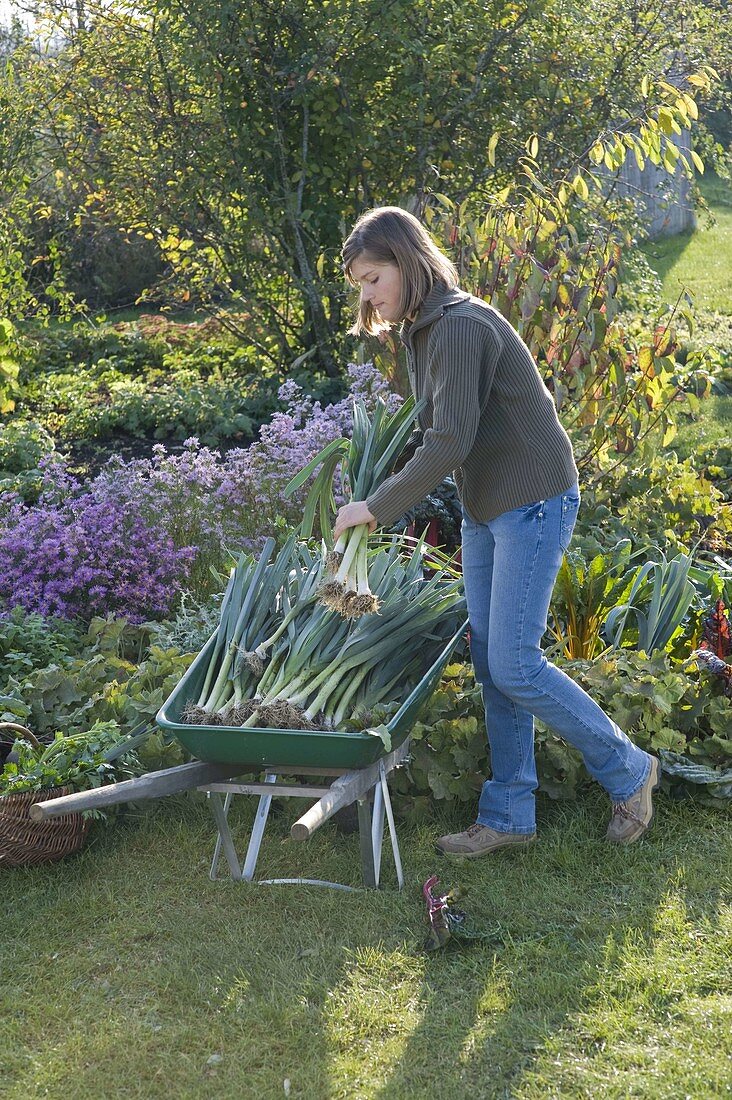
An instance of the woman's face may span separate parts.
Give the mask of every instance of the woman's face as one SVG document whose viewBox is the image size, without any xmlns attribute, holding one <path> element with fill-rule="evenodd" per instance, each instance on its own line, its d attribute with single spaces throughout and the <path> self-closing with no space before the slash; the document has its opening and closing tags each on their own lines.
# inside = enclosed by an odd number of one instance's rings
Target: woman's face
<svg viewBox="0 0 732 1100">
<path fill-rule="evenodd" d="M 402 280 L 400 271 L 396 264 L 372 262 L 360 257 L 351 265 L 351 276 L 360 287 L 361 301 L 370 303 L 384 321 L 392 323 L 403 320 L 400 311 Z"/>
</svg>

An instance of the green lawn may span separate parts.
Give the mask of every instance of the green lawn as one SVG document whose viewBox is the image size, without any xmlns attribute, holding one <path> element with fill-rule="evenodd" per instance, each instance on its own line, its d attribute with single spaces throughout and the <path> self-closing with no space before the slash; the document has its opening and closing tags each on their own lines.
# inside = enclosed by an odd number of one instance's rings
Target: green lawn
<svg viewBox="0 0 732 1100">
<path fill-rule="evenodd" d="M 91 310 L 89 317 L 94 319 L 95 323 L 108 325 L 137 322 L 141 316 L 150 314 L 166 316 L 167 320 L 183 324 L 206 321 L 210 315 L 202 310 L 190 309 L 166 309 L 161 311 L 159 305 L 152 303 L 137 306 L 117 307 L 96 311 Z M 70 328 L 79 322 L 82 315 L 74 315 L 67 320 L 61 320 L 57 317 L 49 318 L 47 327 L 51 330 Z M 104 317 L 104 321 L 99 320 Z"/>
<path fill-rule="evenodd" d="M 712 176 L 701 178 L 702 192 L 714 217 L 714 224 L 710 224 L 709 215 L 699 212 L 697 228 L 693 231 L 646 243 L 642 248 L 652 267 L 662 279 L 662 296 L 664 300 L 673 303 L 683 288 L 692 291 L 694 308 L 732 314 L 732 183 Z"/>
<path fill-rule="evenodd" d="M 677 453 L 681 459 L 691 456 L 697 446 L 704 445 L 708 447 L 728 445 L 730 438 L 730 427 L 732 423 L 732 394 L 706 397 L 701 403 L 698 415 L 693 419 L 687 416 L 680 418 L 678 431 L 669 448 Z"/>
<path fill-rule="evenodd" d="M 436 833 L 463 824 L 470 815 L 438 816 L 430 828 L 400 825 L 406 890 L 350 894 L 302 887 L 261 887 L 207 879 L 214 829 L 205 804 L 177 798 L 96 835 L 89 849 L 61 864 L 3 874 L 4 929 L 0 978 L 0 1092 L 11 1100 L 135 1098 L 376 1098 L 380 1100 L 567 1097 L 660 1098 L 729 1096 L 732 1090 L 732 820 L 718 812 L 660 797 L 654 831 L 640 844 L 624 850 L 604 844 L 607 801 L 596 787 L 572 805 L 540 801 L 540 841 L 532 848 L 469 863 L 445 863 L 431 848 Z M 270 822 L 260 872 L 358 881 L 358 837 L 344 837 L 329 823 L 305 846 L 287 839 L 296 803 Z M 464 905 L 473 919 L 495 929 L 495 941 L 427 956 L 422 950 L 424 927 L 420 884 L 433 871 L 467 891 Z M 241 834 L 249 823 L 253 804 L 243 799 L 231 812 Z"/>
</svg>

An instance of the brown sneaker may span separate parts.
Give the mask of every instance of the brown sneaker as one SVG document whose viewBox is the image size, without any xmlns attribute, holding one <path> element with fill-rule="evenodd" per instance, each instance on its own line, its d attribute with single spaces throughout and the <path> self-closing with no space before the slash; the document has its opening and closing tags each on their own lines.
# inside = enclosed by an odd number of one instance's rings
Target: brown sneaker
<svg viewBox="0 0 732 1100">
<path fill-rule="evenodd" d="M 476 858 L 490 853 L 503 847 L 526 845 L 536 839 L 536 834 L 521 834 L 500 832 L 476 822 L 463 832 L 443 836 L 436 841 L 436 847 L 442 854 L 467 858 Z"/>
<path fill-rule="evenodd" d="M 660 764 L 657 758 L 651 756 L 651 764 L 648 776 L 643 786 L 625 802 L 613 804 L 611 820 L 606 833 L 606 839 L 620 843 L 631 843 L 641 838 L 650 827 L 653 817 L 652 794 L 660 785 Z"/>
</svg>

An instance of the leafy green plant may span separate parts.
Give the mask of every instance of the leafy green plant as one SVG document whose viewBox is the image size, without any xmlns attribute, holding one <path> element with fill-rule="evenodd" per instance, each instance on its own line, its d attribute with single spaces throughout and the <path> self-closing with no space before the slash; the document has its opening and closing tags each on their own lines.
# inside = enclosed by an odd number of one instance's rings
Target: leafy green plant
<svg viewBox="0 0 732 1100">
<path fill-rule="evenodd" d="M 48 329 L 31 329 L 26 337 L 18 397 L 20 415 L 38 423 L 45 435 L 73 443 L 85 440 L 104 440 L 115 434 L 143 437 L 185 439 L 193 434 L 211 446 L 230 438 L 249 439 L 279 406 L 277 390 L 284 377 L 271 369 L 263 371 L 251 345 L 232 336 L 213 320 L 195 324 L 178 324 L 156 316 L 142 317 L 136 321 L 114 325 L 82 323 Z"/>
<path fill-rule="evenodd" d="M 161 368 L 166 347 L 165 342 L 155 334 L 149 335 L 140 333 L 135 326 L 112 326 L 104 324 L 96 325 L 83 320 L 71 325 L 58 325 L 46 328 L 28 328 L 21 375 L 22 382 L 38 374 L 67 373 L 71 370 L 87 369 L 101 362 L 109 369 L 115 369 L 127 375 L 136 375 L 150 368 Z"/>
<path fill-rule="evenodd" d="M 632 552 L 632 544 L 628 538 L 620 541 L 612 552 L 596 554 L 587 562 L 580 551 L 571 551 L 564 556 L 557 578 L 550 608 L 550 632 L 563 656 L 569 659 L 591 659 L 607 645 L 602 633 L 603 625 L 609 613 L 628 592 L 633 581 L 629 574 L 630 563 L 641 551 Z"/>
<path fill-rule="evenodd" d="M 236 381 L 202 381 L 196 372 L 181 372 L 169 379 L 160 370 L 138 377 L 129 377 L 102 360 L 90 368 L 36 378 L 26 386 L 22 408 L 33 411 L 48 432 L 68 442 L 86 439 L 104 439 L 115 433 L 124 433 L 134 437 L 152 436 L 157 439 L 184 439 L 195 434 L 204 444 L 214 444 L 233 436 L 250 437 L 254 431 L 254 421 L 248 413 L 246 388 Z"/>
<path fill-rule="evenodd" d="M 712 677 L 697 671 L 693 660 L 680 660 L 658 650 L 650 656 L 629 650 L 617 650 L 593 660 L 557 661 L 561 668 L 587 690 L 610 717 L 646 751 L 676 753 L 697 764 L 723 773 L 732 767 L 732 702 L 724 696 L 721 684 Z M 456 662 L 447 668 L 442 681 L 413 730 L 411 760 L 407 770 L 395 773 L 402 809 L 429 815 L 432 800 L 470 802 L 477 798 L 483 782 L 491 773 L 481 693 L 470 664 Z M 589 778 L 578 752 L 536 720 L 536 757 L 540 788 L 552 798 L 571 799 Z M 697 798 L 719 804 L 709 792 L 707 781 L 696 786 L 687 775 L 666 777 L 672 791 L 693 793 Z"/>
<path fill-rule="evenodd" d="M 70 735 L 58 733 L 49 744 L 41 745 L 28 731 L 14 743 L 17 761 L 5 763 L 0 775 L 0 795 L 39 790 L 65 786 L 73 790 L 82 790 L 99 786 L 106 781 L 113 781 L 118 771 L 129 772 L 137 762 L 136 775 L 140 772 L 139 762 L 135 760 L 133 739 L 122 738 L 117 723 L 97 721 L 88 730 Z M 122 767 L 120 757 L 128 756 L 126 767 Z"/>
<path fill-rule="evenodd" d="M 40 614 L 26 612 L 20 605 L 0 615 L 0 691 L 8 677 L 21 677 L 79 651 L 82 645 L 82 631 L 68 620 L 43 618 Z"/>
<path fill-rule="evenodd" d="M 721 395 L 707 399 L 702 403 L 698 416 L 681 424 L 676 447 L 679 456 L 688 458 L 703 476 L 711 482 L 728 502 L 732 497 L 732 444 L 729 426 L 732 419 L 732 395 Z"/>
<path fill-rule="evenodd" d="M 633 460 L 618 465 L 599 482 L 582 484 L 582 504 L 573 543 L 587 558 L 611 551 L 620 541 L 630 538 L 636 546 L 654 546 L 669 558 L 679 551 L 687 552 L 702 539 L 697 556 L 701 557 L 719 540 L 723 545 L 732 535 L 732 511 L 726 503 L 723 492 L 704 473 L 691 458 L 680 459 L 675 453 L 650 448 L 645 455 L 634 455 Z"/>
<path fill-rule="evenodd" d="M 0 483 L 6 473 L 13 474 L 35 469 L 43 456 L 54 450 L 54 443 L 50 434 L 38 422 L 22 419 L 15 419 L 4 425 L 0 437 Z"/>
<path fill-rule="evenodd" d="M 728 767 L 732 759 L 732 740 L 730 736 L 731 702 L 724 696 L 721 684 L 704 672 L 698 672 L 694 661 L 677 659 L 661 652 L 648 655 L 622 650 L 601 658 L 590 666 L 565 667 L 565 671 L 574 676 L 623 729 L 627 730 L 644 749 L 657 752 L 665 749 L 684 752 L 699 763 Z"/>
<path fill-rule="evenodd" d="M 732 532 L 732 515 L 725 505 L 723 494 L 705 477 L 691 460 L 681 460 L 673 453 L 662 453 L 636 470 L 628 468 L 621 486 L 623 501 L 617 509 L 618 515 L 626 527 L 641 527 L 643 540 L 660 546 L 688 548 L 708 531 Z"/>
<path fill-rule="evenodd" d="M 18 674 L 7 677 L 0 700 L 0 721 L 19 721 L 31 725 L 41 738 L 59 732 L 70 735 L 82 733 L 96 722 L 115 722 L 123 734 L 128 735 L 142 722 L 151 725 L 158 710 L 191 663 L 194 654 L 150 644 L 150 627 L 129 625 L 125 620 L 94 618 L 76 651 L 57 655 L 53 661 L 28 671 L 24 663 Z M 146 761 L 162 762 L 160 766 L 180 762 L 185 756 L 176 745 L 166 744 L 152 736 L 139 751 Z"/>
<path fill-rule="evenodd" d="M 19 372 L 19 366 L 17 360 L 15 330 L 9 320 L 0 318 L 0 413 L 11 412 L 15 405 L 14 396 L 17 391 L 17 380 Z"/>
<path fill-rule="evenodd" d="M 396 772 L 395 785 L 401 796 L 401 808 L 415 814 L 429 814 L 432 800 L 470 803 L 477 799 L 484 781 L 490 774 L 490 763 L 481 690 L 475 681 L 472 666 L 467 663 L 457 662 L 447 667 L 440 684 L 431 697 L 420 720 L 413 726 L 410 761 L 406 770 Z M 544 728 L 536 737 L 536 756 L 540 787 L 553 798 L 573 798 L 576 794 L 578 785 L 588 778 L 578 753 Z"/>
<path fill-rule="evenodd" d="M 625 601 L 612 608 L 605 620 L 604 633 L 615 649 L 621 645 L 629 629 L 628 619 L 634 620 L 636 632 L 635 647 L 646 654 L 665 649 L 683 622 L 696 592 L 695 586 L 688 577 L 692 562 L 690 555 L 680 554 L 668 562 L 663 556 L 660 562 L 647 562 L 637 571 Z"/>
<path fill-rule="evenodd" d="M 221 577 L 221 591 L 203 602 L 185 591 L 182 595 L 179 606 L 173 619 L 149 624 L 152 640 L 162 650 L 173 649 L 185 654 L 199 652 L 218 625 L 221 613 L 221 599 L 227 578 Z"/>
<path fill-rule="evenodd" d="M 42 486 L 42 472 L 39 467 L 45 457 L 55 453 L 55 444 L 51 434 L 38 422 L 22 419 L 14 419 L 5 425 L 0 433 L 0 493 L 17 493 L 29 502 L 37 500 Z"/>
<path fill-rule="evenodd" d="M 676 357 L 678 362 L 685 365 L 699 353 L 707 355 L 709 362 L 709 379 L 711 392 L 718 394 L 729 394 L 732 390 L 732 318 L 729 314 L 697 308 L 695 313 L 693 326 L 688 326 L 680 332 L 681 342 L 677 350 Z"/>
</svg>

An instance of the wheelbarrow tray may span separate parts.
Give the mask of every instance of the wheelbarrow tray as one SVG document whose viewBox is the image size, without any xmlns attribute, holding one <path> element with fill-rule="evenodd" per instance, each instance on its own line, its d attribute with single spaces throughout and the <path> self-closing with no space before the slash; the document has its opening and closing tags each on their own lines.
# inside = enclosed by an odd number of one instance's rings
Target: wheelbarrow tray
<svg viewBox="0 0 732 1100">
<path fill-rule="evenodd" d="M 161 728 L 173 734 L 194 757 L 203 762 L 240 765 L 242 769 L 260 770 L 270 765 L 339 768 L 349 769 L 365 767 L 377 761 L 387 750 L 380 736 L 361 731 L 313 731 L 197 725 L 185 723 L 182 718 L 186 704 L 199 698 L 215 639 L 214 633 L 157 714 L 156 721 Z M 399 747 L 407 737 L 422 708 L 436 687 L 450 658 L 467 627 L 467 620 L 444 647 L 431 666 L 410 693 L 398 711 L 386 725 L 391 738 L 391 750 Z"/>
</svg>

